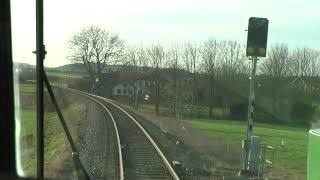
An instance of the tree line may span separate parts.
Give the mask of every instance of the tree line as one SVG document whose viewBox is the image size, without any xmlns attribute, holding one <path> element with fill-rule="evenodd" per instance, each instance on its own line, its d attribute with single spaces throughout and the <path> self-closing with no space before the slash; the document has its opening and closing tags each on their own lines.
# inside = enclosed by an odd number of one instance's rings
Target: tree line
<svg viewBox="0 0 320 180">
<path fill-rule="evenodd" d="M 168 47 L 158 42 L 148 46 L 127 46 L 124 41 L 116 34 L 103 29 L 97 26 L 91 26 L 81 30 L 81 31 L 73 36 L 69 42 L 69 59 L 73 62 L 82 63 L 86 69 L 89 75 L 93 89 L 104 88 L 102 73 L 105 67 L 120 64 L 125 66 L 138 73 L 152 73 L 154 101 L 156 113 L 160 114 L 160 103 L 165 103 L 169 105 L 173 115 L 179 118 L 185 115 L 193 115 L 198 106 L 206 106 L 208 117 L 213 118 L 215 108 L 227 109 L 231 112 L 232 106 L 246 101 L 248 92 L 247 89 L 250 72 L 250 62 L 245 55 L 245 47 L 240 42 L 234 41 L 221 40 L 210 38 L 202 42 L 171 43 Z M 319 59 L 320 55 L 318 50 L 305 47 L 302 48 L 290 49 L 287 44 L 274 44 L 268 51 L 268 57 L 258 61 L 258 85 L 264 88 L 256 92 L 272 100 L 267 105 L 274 108 L 270 113 L 275 115 L 279 110 L 279 101 L 283 101 L 282 93 L 283 89 L 291 91 L 298 89 L 295 85 L 303 88 L 302 92 L 309 95 L 306 86 L 310 88 L 308 82 L 312 78 L 320 77 Z M 136 88 L 134 95 L 134 107 L 138 108 L 139 102 L 138 85 L 139 78 L 134 83 Z M 166 86 L 163 86 L 163 74 L 167 74 Z M 300 86 L 304 83 L 304 87 Z"/>
</svg>

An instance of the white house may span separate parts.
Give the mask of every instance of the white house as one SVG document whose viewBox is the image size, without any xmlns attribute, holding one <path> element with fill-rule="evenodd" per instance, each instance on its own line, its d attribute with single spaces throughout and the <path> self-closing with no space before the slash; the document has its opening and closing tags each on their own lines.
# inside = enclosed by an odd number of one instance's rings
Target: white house
<svg viewBox="0 0 320 180">
<path fill-rule="evenodd" d="M 112 95 L 115 96 L 123 96 L 132 97 L 135 93 L 136 89 L 137 90 L 139 95 L 142 95 L 146 93 L 147 88 L 150 83 L 150 82 L 143 80 L 127 80 L 129 81 L 124 81 L 118 84 L 112 88 Z M 137 89 L 135 88 L 136 86 L 137 88 Z"/>
</svg>

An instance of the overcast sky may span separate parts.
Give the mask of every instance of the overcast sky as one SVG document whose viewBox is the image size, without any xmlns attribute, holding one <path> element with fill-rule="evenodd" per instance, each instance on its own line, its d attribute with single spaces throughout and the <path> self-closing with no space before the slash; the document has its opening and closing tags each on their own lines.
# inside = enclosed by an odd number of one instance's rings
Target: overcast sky
<svg viewBox="0 0 320 180">
<path fill-rule="evenodd" d="M 270 0 L 266 1 L 258 0 L 147 0 L 117 0 L 113 1 L 107 0 L 44 0 L 44 20 L 45 44 L 48 52 L 45 62 L 45 66 L 58 66 L 69 63 L 66 58 L 68 54 L 67 41 L 82 28 L 91 25 L 98 25 L 106 29 L 119 34 L 122 39 L 126 41 L 126 45 L 143 44 L 148 45 L 158 41 L 169 46 L 172 42 L 203 41 L 211 37 L 224 40 L 236 40 L 244 44 L 246 38 L 245 31 L 250 16 L 269 18 L 269 30 L 268 47 L 275 43 L 286 43 L 292 48 L 305 46 L 320 49 L 320 15 L 319 10 L 320 0 Z M 14 61 L 35 64 L 35 55 L 31 53 L 36 47 L 35 34 L 35 0 L 12 0 L 13 50 Z"/>
</svg>

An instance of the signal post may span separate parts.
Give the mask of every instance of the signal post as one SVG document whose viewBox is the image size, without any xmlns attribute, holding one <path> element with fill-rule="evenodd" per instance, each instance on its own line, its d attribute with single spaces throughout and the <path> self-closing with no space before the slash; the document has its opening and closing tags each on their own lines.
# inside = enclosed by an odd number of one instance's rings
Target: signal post
<svg viewBox="0 0 320 180">
<path fill-rule="evenodd" d="M 262 170 L 261 171 L 262 166 L 261 163 L 263 163 L 261 159 L 262 146 L 260 137 L 256 136 L 253 136 L 253 122 L 254 118 L 255 98 L 255 76 L 257 67 L 257 63 L 258 57 L 266 57 L 267 40 L 268 32 L 268 25 L 269 21 L 265 18 L 261 18 L 251 17 L 249 20 L 248 28 L 247 45 L 246 54 L 252 62 L 250 79 L 249 93 L 248 100 L 249 98 L 248 107 L 248 112 L 247 133 L 246 138 L 243 142 L 242 146 L 243 146 L 241 174 L 244 176 L 255 177 L 260 177 Z"/>
</svg>

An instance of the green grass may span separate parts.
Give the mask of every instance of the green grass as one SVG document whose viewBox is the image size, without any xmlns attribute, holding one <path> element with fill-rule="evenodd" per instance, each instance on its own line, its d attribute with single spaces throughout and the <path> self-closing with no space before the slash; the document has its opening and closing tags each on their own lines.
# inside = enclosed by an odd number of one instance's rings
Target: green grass
<svg viewBox="0 0 320 180">
<path fill-rule="evenodd" d="M 84 74 L 87 74 L 85 73 L 71 73 L 59 72 L 55 72 L 47 71 L 47 75 L 50 76 L 66 77 L 69 78 L 82 78 Z"/>
<path fill-rule="evenodd" d="M 288 168 L 293 170 L 297 170 L 301 172 L 305 172 L 307 164 L 307 155 L 308 133 L 308 128 L 291 127 L 282 125 L 273 125 L 262 123 L 254 123 L 253 133 L 257 136 L 261 136 L 263 144 L 270 145 L 276 149 L 275 154 L 275 166 L 279 167 Z M 210 136 L 218 137 L 227 142 L 234 144 L 240 145 L 246 134 L 246 122 L 237 121 L 221 120 L 208 120 L 190 119 L 185 121 L 193 127 L 203 130 Z M 285 145 L 281 144 L 283 138 Z"/>
<path fill-rule="evenodd" d="M 27 83 L 21 83 L 17 84 L 19 85 L 19 92 L 22 93 L 36 93 L 36 84 L 34 83 L 29 82 Z M 44 92 L 47 92 L 47 88 L 45 86 L 44 88 Z"/>
<path fill-rule="evenodd" d="M 319 155 L 320 149 L 320 130 L 313 130 L 315 131 L 311 131 L 309 135 L 309 148 L 308 167 L 308 179 L 319 179 L 320 177 L 319 166 L 320 168 L 320 153 Z"/>
<path fill-rule="evenodd" d="M 36 89 L 36 84 L 34 83 L 19 83 L 19 91 L 22 93 L 35 93 Z"/>
<path fill-rule="evenodd" d="M 28 134 L 35 134 L 36 118 L 36 112 L 34 108 L 35 107 L 27 107 L 20 110 L 21 122 L 21 135 L 24 136 Z"/>
<path fill-rule="evenodd" d="M 155 113 L 155 106 L 154 104 L 150 104 L 143 101 L 139 103 L 139 111 L 142 112 L 150 112 Z M 194 106 L 193 109 L 193 114 L 199 116 L 204 117 L 208 116 L 208 107 L 204 106 Z M 168 113 L 171 113 L 171 117 L 173 112 L 171 105 L 169 104 L 167 104 L 163 103 L 165 104 L 160 104 L 159 110 L 160 114 L 164 115 L 168 115 Z M 213 110 L 213 114 L 217 116 L 229 115 L 229 109 L 225 108 L 214 108 Z M 117 101 L 123 104 L 129 104 L 129 102 L 127 101 L 122 101 L 118 99 L 117 100 Z"/>
<path fill-rule="evenodd" d="M 19 88 L 19 92 L 22 93 L 28 93 L 28 94 L 32 93 L 36 93 L 36 85 L 35 83 L 27 82 L 22 82 L 18 84 Z M 60 86 L 61 85 L 67 87 L 69 83 L 70 84 L 76 79 L 74 78 L 67 78 L 66 76 L 64 77 L 58 77 L 57 79 L 51 80 L 48 76 L 51 86 L 56 85 Z M 47 89 L 45 85 L 44 88 L 44 92 L 47 92 Z"/>
<path fill-rule="evenodd" d="M 68 145 L 65 134 L 63 130 L 58 117 L 55 112 L 45 112 L 45 140 L 44 144 L 45 148 L 45 171 L 49 173 L 50 167 L 59 154 L 64 153 Z M 33 141 L 31 146 L 26 147 L 21 146 L 22 151 L 22 155 L 21 159 L 22 163 L 22 168 L 25 173 L 25 175 L 29 176 L 34 177 L 36 172 L 36 138 L 36 113 L 34 107 L 25 107 L 20 110 L 20 114 L 21 132 L 22 137 L 29 135 L 33 135 Z M 75 141 L 77 140 L 77 120 L 79 120 L 79 108 L 80 104 L 69 106 L 69 107 L 63 110 L 64 117 L 67 120 L 68 126 Z M 68 154 L 72 154 L 69 151 Z"/>
</svg>

